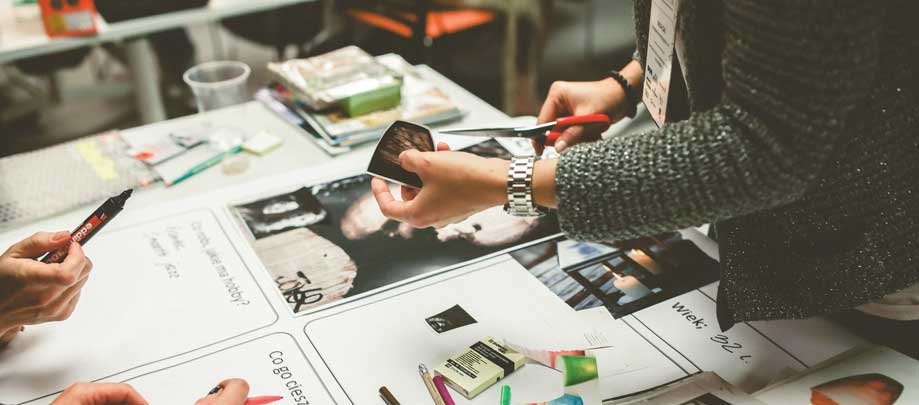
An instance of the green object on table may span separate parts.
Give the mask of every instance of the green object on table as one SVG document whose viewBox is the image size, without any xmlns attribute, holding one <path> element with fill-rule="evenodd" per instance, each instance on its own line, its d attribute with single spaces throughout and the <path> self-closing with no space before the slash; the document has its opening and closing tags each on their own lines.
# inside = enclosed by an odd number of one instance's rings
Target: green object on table
<svg viewBox="0 0 919 405">
<path fill-rule="evenodd" d="M 391 85 L 374 90 L 354 95 L 344 99 L 339 104 L 345 113 L 350 117 L 354 117 L 367 114 L 376 111 L 394 108 L 398 106 L 401 102 L 401 92 L 402 84 L 400 80 Z"/>
<path fill-rule="evenodd" d="M 220 162 L 227 156 L 236 154 L 242 151 L 242 147 L 239 145 L 230 149 L 223 153 L 220 153 L 209 159 L 196 165 L 180 176 L 170 182 L 167 186 L 173 186 L 199 173 L 204 170 L 213 166 Z"/>
<path fill-rule="evenodd" d="M 510 405 L 511 395 L 511 390 L 509 386 L 507 385 L 503 385 L 502 387 L 499 405 Z"/>
<path fill-rule="evenodd" d="M 596 358 L 585 356 L 560 356 L 563 366 L 564 382 L 564 386 L 568 387 L 588 381 L 598 379 L 598 371 Z"/>
</svg>

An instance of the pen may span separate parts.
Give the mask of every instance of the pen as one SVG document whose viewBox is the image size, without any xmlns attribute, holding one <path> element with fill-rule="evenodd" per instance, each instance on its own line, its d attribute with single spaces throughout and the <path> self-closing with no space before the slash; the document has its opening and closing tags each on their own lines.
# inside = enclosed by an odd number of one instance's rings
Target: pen
<svg viewBox="0 0 919 405">
<path fill-rule="evenodd" d="M 177 178 L 171 181 L 164 179 L 164 181 L 167 181 L 167 186 L 173 186 L 183 181 L 184 181 L 202 171 L 215 165 L 223 160 L 226 156 L 233 155 L 240 152 L 242 149 L 241 145 L 237 145 L 223 153 L 218 154 L 203 162 L 196 165 Z"/>
<path fill-rule="evenodd" d="M 443 400 L 446 405 L 455 405 L 455 403 L 448 391 L 448 390 L 443 381 L 442 376 L 438 375 L 433 378 L 433 382 L 435 385 L 439 393 Z"/>
<path fill-rule="evenodd" d="M 379 388 L 379 393 L 382 398 L 387 405 L 400 405 L 400 403 L 386 387 L 383 386 Z"/>
<path fill-rule="evenodd" d="M 511 390 L 509 386 L 507 385 L 503 385 L 502 387 L 499 405 L 510 405 L 511 395 Z"/>
<path fill-rule="evenodd" d="M 122 210 L 126 201 L 132 195 L 133 189 L 127 189 L 120 194 L 108 199 L 77 227 L 71 234 L 71 240 L 83 246 Z M 66 257 L 70 246 L 59 249 L 49 253 L 40 260 L 45 263 L 61 263 Z"/>
<path fill-rule="evenodd" d="M 424 364 L 419 364 L 418 369 L 419 373 L 435 404 L 436 405 L 445 405 L 445 404 L 441 396 L 438 392 L 433 382 L 430 374 L 428 370 Z"/>
<path fill-rule="evenodd" d="M 280 400 L 284 397 L 278 396 L 257 396 L 255 397 L 250 397 L 245 401 L 244 405 L 264 405 L 272 403 Z"/>
</svg>

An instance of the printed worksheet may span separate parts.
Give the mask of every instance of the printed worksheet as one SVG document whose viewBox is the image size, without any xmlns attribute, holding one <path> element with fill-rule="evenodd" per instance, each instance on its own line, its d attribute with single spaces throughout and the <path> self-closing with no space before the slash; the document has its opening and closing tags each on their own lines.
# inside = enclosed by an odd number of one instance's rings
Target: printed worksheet
<svg viewBox="0 0 919 405">
<path fill-rule="evenodd" d="M 291 404 L 323 405 L 335 403 L 317 375 L 313 367 L 306 359 L 302 350 L 291 335 L 279 332 L 240 343 L 214 353 L 209 353 L 178 364 L 153 371 L 124 381 L 132 385 L 150 404 L 177 404 L 188 403 L 188 399 L 202 397 L 219 382 L 228 378 L 243 378 L 249 383 L 251 396 L 266 395 L 284 396 Z"/>
<path fill-rule="evenodd" d="M 146 222 L 107 229 L 92 241 L 94 269 L 90 280 L 84 287 L 78 308 L 69 320 L 30 327 L 0 353 L 0 402 L 22 403 L 54 394 L 74 382 L 99 380 L 134 368 L 189 352 L 269 326 L 279 317 L 254 281 L 250 267 L 243 261 L 211 210 L 199 209 Z"/>
</svg>

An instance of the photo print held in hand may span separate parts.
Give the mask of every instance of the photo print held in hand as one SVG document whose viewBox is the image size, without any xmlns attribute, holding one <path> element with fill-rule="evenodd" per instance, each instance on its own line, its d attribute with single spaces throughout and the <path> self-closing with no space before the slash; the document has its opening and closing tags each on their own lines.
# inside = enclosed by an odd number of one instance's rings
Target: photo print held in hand
<svg viewBox="0 0 919 405">
<path fill-rule="evenodd" d="M 417 188 L 421 188 L 423 181 L 415 174 L 407 171 L 401 167 L 399 157 L 402 152 L 413 149 L 423 152 L 431 152 L 436 150 L 430 130 L 424 126 L 404 121 L 396 121 L 385 131 L 374 152 L 367 170 L 369 174 L 403 185 Z"/>
</svg>

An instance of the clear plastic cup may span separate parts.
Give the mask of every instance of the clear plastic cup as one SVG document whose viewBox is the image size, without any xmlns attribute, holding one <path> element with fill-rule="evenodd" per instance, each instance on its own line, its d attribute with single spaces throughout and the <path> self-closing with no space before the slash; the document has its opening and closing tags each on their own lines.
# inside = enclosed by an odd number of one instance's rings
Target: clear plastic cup
<svg viewBox="0 0 919 405">
<path fill-rule="evenodd" d="M 200 64 L 188 69 L 183 76 L 184 81 L 190 86 L 194 94 L 199 112 L 207 111 L 243 103 L 250 99 L 246 83 L 251 71 L 250 67 L 244 63 L 236 61 L 215 61 Z"/>
</svg>

